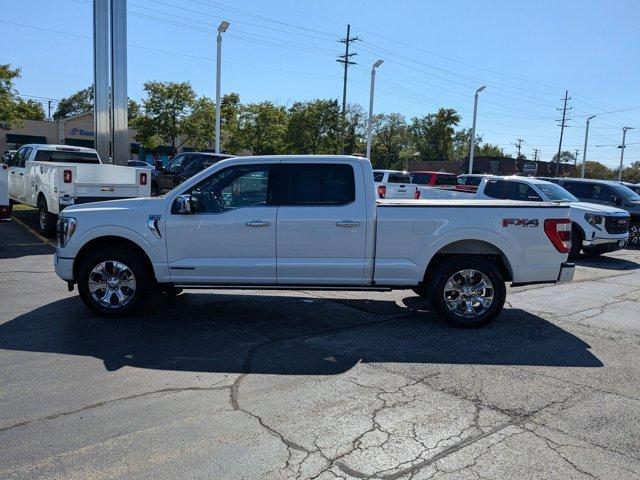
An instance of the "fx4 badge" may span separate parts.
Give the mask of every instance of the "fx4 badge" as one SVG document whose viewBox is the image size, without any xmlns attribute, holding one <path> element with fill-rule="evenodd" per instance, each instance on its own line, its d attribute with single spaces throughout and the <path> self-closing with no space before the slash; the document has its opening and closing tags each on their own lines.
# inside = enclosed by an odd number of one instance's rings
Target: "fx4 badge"
<svg viewBox="0 0 640 480">
<path fill-rule="evenodd" d="M 514 226 L 529 227 L 539 227 L 539 219 L 525 219 L 511 218 L 507 218 L 502 220 L 502 227 Z"/>
</svg>

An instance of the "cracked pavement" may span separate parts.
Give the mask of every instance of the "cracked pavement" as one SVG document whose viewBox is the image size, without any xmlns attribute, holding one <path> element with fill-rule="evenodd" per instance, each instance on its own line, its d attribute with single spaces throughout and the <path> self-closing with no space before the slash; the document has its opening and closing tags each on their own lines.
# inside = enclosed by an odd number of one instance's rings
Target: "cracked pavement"
<svg viewBox="0 0 640 480">
<path fill-rule="evenodd" d="M 287 291 L 188 291 L 172 301 L 157 298 L 144 317 L 115 321 L 95 318 L 53 273 L 51 249 L 13 222 L 0 227 L 0 478 L 129 479 L 181 478 L 295 479 L 637 479 L 640 473 L 640 252 L 627 250 L 596 258 L 580 258 L 575 282 L 563 285 L 509 288 L 505 311 L 492 325 L 476 331 L 448 328 L 430 310 L 430 305 L 407 290 L 386 293 Z"/>
</svg>

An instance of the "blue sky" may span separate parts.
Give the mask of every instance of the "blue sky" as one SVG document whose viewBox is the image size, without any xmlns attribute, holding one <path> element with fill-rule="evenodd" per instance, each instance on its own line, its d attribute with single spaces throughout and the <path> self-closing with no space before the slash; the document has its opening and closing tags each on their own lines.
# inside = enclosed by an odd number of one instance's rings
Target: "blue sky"
<svg viewBox="0 0 640 480">
<path fill-rule="evenodd" d="M 637 127 L 628 133 L 624 164 L 640 159 L 640 73 L 638 31 L 640 20 L 640 2 L 632 0 L 516 1 L 337 0 L 315 1 L 275 0 L 128 0 L 128 88 L 130 97 L 140 99 L 145 80 L 190 81 L 199 95 L 215 96 L 215 29 L 222 19 L 232 23 L 224 39 L 222 91 L 237 91 L 245 102 L 269 100 L 285 105 L 301 99 L 342 98 L 341 65 L 334 60 L 344 47 L 337 40 L 345 35 L 347 22 L 361 41 L 353 44 L 358 64 L 349 71 L 348 101 L 368 105 L 369 67 L 379 58 L 385 61 L 378 71 L 375 112 L 400 112 L 409 117 L 436 111 L 441 106 L 456 108 L 462 115 L 461 126 L 470 127 L 474 90 L 481 85 L 488 85 L 479 100 L 478 131 L 487 142 L 501 145 L 505 152 L 514 153 L 516 139 L 524 139 L 523 152 L 530 158 L 535 147 L 546 161 L 556 152 L 560 129 L 556 124 L 565 88 L 573 99 L 563 149 L 582 150 L 585 118 L 590 114 L 601 114 L 591 122 L 588 158 L 617 166 L 622 126 Z M 0 62 L 22 67 L 22 76 L 16 86 L 22 94 L 39 97 L 61 98 L 92 83 L 92 9 L 90 0 L 0 0 L 0 26 L 3 36 Z"/>
</svg>

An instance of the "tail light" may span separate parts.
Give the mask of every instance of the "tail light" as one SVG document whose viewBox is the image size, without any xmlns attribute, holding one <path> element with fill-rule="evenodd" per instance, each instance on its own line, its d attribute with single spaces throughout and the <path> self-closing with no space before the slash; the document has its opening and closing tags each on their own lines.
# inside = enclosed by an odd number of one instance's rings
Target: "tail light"
<svg viewBox="0 0 640 480">
<path fill-rule="evenodd" d="M 63 179 L 64 183 L 72 183 L 72 171 L 70 170 L 64 170 L 63 175 Z"/>
<path fill-rule="evenodd" d="M 421 190 L 416 189 L 415 193 L 414 194 L 414 199 L 420 199 L 421 192 L 419 191 Z"/>
<path fill-rule="evenodd" d="M 547 236 L 556 249 L 561 253 L 568 253 L 571 248 L 571 219 L 546 219 L 544 223 L 544 230 Z"/>
<path fill-rule="evenodd" d="M 140 172 L 140 185 L 147 185 L 147 174 L 146 172 L 142 172 L 141 174 Z"/>
<path fill-rule="evenodd" d="M 384 199 L 386 196 L 386 186 L 378 186 L 378 197 Z"/>
</svg>

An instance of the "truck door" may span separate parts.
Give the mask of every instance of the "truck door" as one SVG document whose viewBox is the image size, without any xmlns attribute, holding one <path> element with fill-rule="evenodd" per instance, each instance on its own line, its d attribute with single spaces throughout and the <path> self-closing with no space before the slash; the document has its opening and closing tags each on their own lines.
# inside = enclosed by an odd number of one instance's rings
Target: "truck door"
<svg viewBox="0 0 640 480">
<path fill-rule="evenodd" d="M 303 161 L 299 163 L 293 161 L 282 166 L 285 186 L 280 193 L 277 226 L 277 275 L 279 284 L 314 285 L 326 284 L 335 285 L 363 285 L 365 281 L 364 275 L 367 226 L 367 213 L 362 168 L 357 162 L 336 164 L 326 163 L 311 164 Z"/>
<path fill-rule="evenodd" d="M 26 188 L 25 161 L 32 151 L 32 147 L 21 147 L 12 159 L 9 171 L 9 192 L 11 197 L 15 200 L 22 202 L 26 202 Z"/>
<path fill-rule="evenodd" d="M 166 215 L 166 240 L 169 269 L 172 281 L 176 283 L 227 284 L 276 284 L 276 216 L 278 207 L 272 203 L 269 195 L 271 176 L 274 164 L 258 163 L 233 165 L 213 173 L 193 187 L 187 188 L 180 194 L 190 194 L 194 200 L 194 212 L 189 214 L 177 214 L 174 205 Z"/>
</svg>

